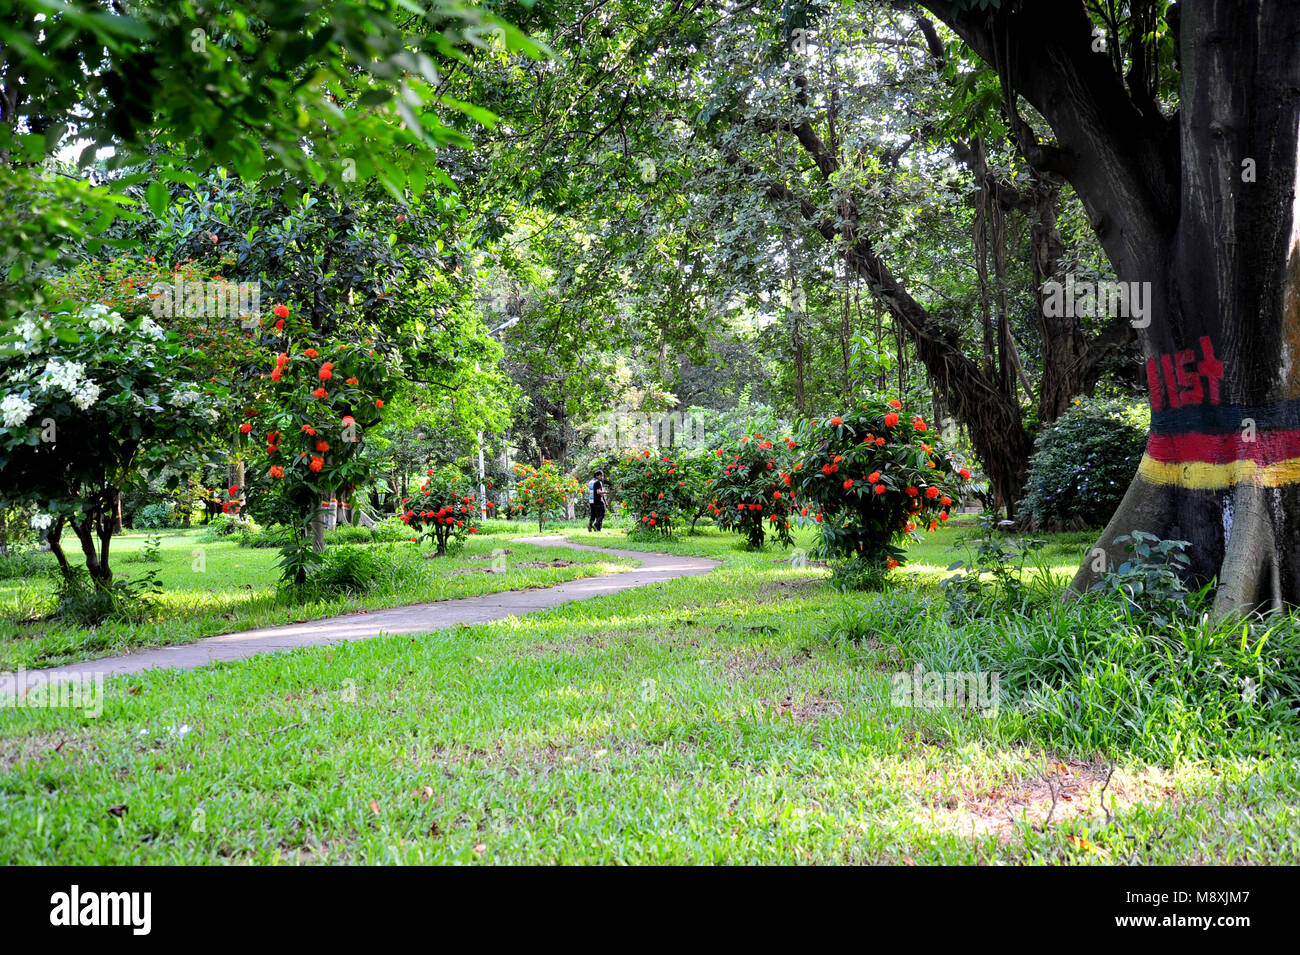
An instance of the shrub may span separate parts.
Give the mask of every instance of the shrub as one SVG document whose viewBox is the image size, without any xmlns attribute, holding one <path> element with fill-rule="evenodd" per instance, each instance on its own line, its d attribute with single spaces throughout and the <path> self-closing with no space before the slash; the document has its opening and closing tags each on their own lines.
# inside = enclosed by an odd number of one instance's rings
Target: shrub
<svg viewBox="0 0 1300 955">
<path fill-rule="evenodd" d="M 1149 409 L 1145 403 L 1130 403 L 1117 399 L 1082 399 L 1038 436 L 1022 505 L 1022 517 L 1034 527 L 1058 530 L 1104 525 L 1115 511 L 1140 463 L 1149 429 Z"/>
<path fill-rule="evenodd" d="M 712 498 L 709 507 L 718 526 L 743 534 L 750 549 L 760 549 L 765 543 L 766 530 L 770 528 L 783 546 L 793 545 L 790 527 L 794 504 L 793 476 L 785 460 L 796 445 L 789 437 L 778 445 L 759 433 L 741 438 L 735 446 L 715 451 L 718 468 L 712 483 Z"/>
<path fill-rule="evenodd" d="M 54 556 L 32 549 L 22 549 L 0 554 L 0 579 L 26 578 L 40 575 L 54 566 Z"/>
<path fill-rule="evenodd" d="M 544 460 L 541 466 L 515 465 L 516 483 L 514 497 L 510 509 L 512 516 L 526 517 L 531 514 L 537 516 L 539 531 L 547 520 L 565 517 L 565 504 L 571 500 L 575 501 L 582 495 L 583 489 L 575 478 L 563 474 L 552 461 Z"/>
<path fill-rule="evenodd" d="M 360 594 L 366 592 L 388 568 L 388 563 L 379 553 L 363 547 L 347 546 L 327 551 L 311 578 L 309 586 L 316 595 L 327 596 L 342 594 Z"/>
<path fill-rule="evenodd" d="M 982 534 L 974 539 L 958 538 L 954 550 L 967 549 L 971 552 L 966 560 L 955 562 L 948 567 L 948 571 L 960 571 L 942 582 L 951 616 L 958 621 L 975 617 L 1023 612 L 1050 599 L 1058 590 L 1048 567 L 1040 558 L 1044 540 L 1010 537 L 1003 530 L 1013 522 L 996 523 L 991 513 L 980 518 Z M 1035 563 L 1033 573 L 1026 580 L 1025 567 L 1031 560 Z"/>
<path fill-rule="evenodd" d="M 934 531 L 945 520 L 971 474 L 929 433 L 924 419 L 904 413 L 901 402 L 872 400 L 854 411 L 806 424 L 796 444 L 807 450 L 791 471 L 803 522 L 815 522 L 821 537 L 813 555 L 834 560 L 842 581 L 852 581 L 855 586 L 878 586 L 886 572 L 904 562 L 904 543 L 916 538 L 918 528 Z"/>
<path fill-rule="evenodd" d="M 243 525 L 242 520 L 228 514 L 222 514 L 213 517 L 209 523 L 204 526 L 197 538 L 202 541 L 211 541 L 224 539 L 240 533 Z"/>
<path fill-rule="evenodd" d="M 133 520 L 133 528 L 140 529 L 172 528 L 178 525 L 174 515 L 174 505 L 167 502 L 155 502 L 144 506 L 137 512 Z"/>
<path fill-rule="evenodd" d="M 118 576 L 108 583 L 94 582 L 84 568 L 73 566 L 70 573 L 56 572 L 58 606 L 54 616 L 75 626 L 92 627 L 108 621 L 138 623 L 148 619 L 162 590 L 157 569 L 152 569 L 133 577 Z"/>
<path fill-rule="evenodd" d="M 671 456 L 647 449 L 626 454 L 616 473 L 616 489 L 620 498 L 618 506 L 632 521 L 631 536 L 670 536 L 683 518 L 692 514 L 694 496 L 686 475 Z"/>
<path fill-rule="evenodd" d="M 392 516 L 376 523 L 374 527 L 370 529 L 373 541 L 383 543 L 398 542 L 408 540 L 410 536 L 410 529 L 398 516 Z"/>
<path fill-rule="evenodd" d="M 372 532 L 366 527 L 359 525 L 341 524 L 325 533 L 325 540 L 327 545 L 331 545 L 351 543 L 370 543 L 373 539 Z"/>
<path fill-rule="evenodd" d="M 1164 629 L 1174 618 L 1194 616 L 1204 608 L 1212 589 L 1208 584 L 1197 590 L 1190 590 L 1187 585 L 1191 562 L 1186 553 L 1191 544 L 1181 540 L 1164 540 L 1153 534 L 1135 529 L 1132 534 L 1115 537 L 1115 543 L 1122 544 L 1132 556 L 1117 567 L 1107 568 L 1103 578 L 1092 587 L 1093 592 L 1118 595 L 1130 617 Z"/>
<path fill-rule="evenodd" d="M 161 536 L 155 534 L 148 536 L 144 545 L 140 550 L 128 554 L 123 558 L 123 562 L 140 563 L 162 563 L 161 549 Z"/>
<path fill-rule="evenodd" d="M 407 508 L 399 517 L 413 532 L 411 539 L 414 543 L 427 536 L 435 545 L 437 554 L 444 555 L 458 549 L 469 534 L 477 534 L 477 496 L 472 481 L 454 467 L 447 466 L 437 469 L 430 468 L 415 500 L 403 498 Z"/>
</svg>

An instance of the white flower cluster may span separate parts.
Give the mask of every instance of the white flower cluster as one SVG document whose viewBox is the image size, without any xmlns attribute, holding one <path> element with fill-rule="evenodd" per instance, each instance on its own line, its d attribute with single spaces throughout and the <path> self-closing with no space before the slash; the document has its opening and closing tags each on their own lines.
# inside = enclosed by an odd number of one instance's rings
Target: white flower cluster
<svg viewBox="0 0 1300 955">
<path fill-rule="evenodd" d="M 37 512 L 29 521 L 30 526 L 37 531 L 46 531 L 52 524 L 54 519 L 52 514 L 41 512 Z"/>
<path fill-rule="evenodd" d="M 49 321 L 32 312 L 27 312 L 22 317 L 15 329 L 20 340 L 15 344 L 16 350 L 29 352 L 35 350 L 44 336 L 50 333 L 51 327 Z"/>
<path fill-rule="evenodd" d="M 88 324 L 91 330 L 97 333 L 111 332 L 116 333 L 121 331 L 125 326 L 125 322 L 121 315 L 102 304 L 97 303 L 85 309 L 83 315 L 89 318 Z"/>
<path fill-rule="evenodd" d="M 10 429 L 19 427 L 26 423 L 35 408 L 35 404 L 25 396 L 16 394 L 11 394 L 5 396 L 0 402 L 0 426 Z"/>
<path fill-rule="evenodd" d="M 139 329 L 139 333 L 155 340 L 161 340 L 165 337 L 166 333 L 152 318 L 145 316 L 141 321 Z"/>
<path fill-rule="evenodd" d="M 66 392 L 80 409 L 86 410 L 93 405 L 100 395 L 100 386 L 85 376 L 85 367 L 84 363 L 52 358 L 47 361 L 43 374 L 44 378 L 39 385 L 40 391 L 47 391 L 57 387 Z"/>
</svg>

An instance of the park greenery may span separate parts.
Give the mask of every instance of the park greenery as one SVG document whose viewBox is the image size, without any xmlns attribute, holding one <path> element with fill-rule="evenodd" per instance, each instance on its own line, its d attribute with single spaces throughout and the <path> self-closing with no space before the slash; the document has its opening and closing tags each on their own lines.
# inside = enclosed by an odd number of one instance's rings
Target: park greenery
<svg viewBox="0 0 1300 955">
<path fill-rule="evenodd" d="M 0 670 L 37 669 L 347 613 L 540 588 L 632 568 L 641 552 L 712 558 L 717 570 L 491 623 L 116 681 L 102 716 L 0 708 L 0 860 L 32 862 L 1177 862 L 1300 861 L 1295 792 L 1300 735 L 1300 484 L 1296 483 L 1300 257 L 1295 89 L 1300 87 L 1299 14 L 1285 3 L 1249 22 L 1228 1 L 1189 3 L 981 0 L 708 3 L 348 0 L 323 3 L 18 0 L 0 41 Z M 992 679 L 993 705 L 929 698 L 926 673 Z M 601 469 L 611 500 L 604 530 L 586 532 L 587 482 Z M 129 822 L 84 811 L 103 801 L 132 806 Z M 405 739 L 416 758 L 395 768 L 384 746 Z M 194 836 L 189 816 L 197 805 L 222 824 Z M 1211 47 L 1224 62 L 1188 81 Z M 1080 802 L 1058 811 L 1058 794 L 1077 784 Z"/>
</svg>

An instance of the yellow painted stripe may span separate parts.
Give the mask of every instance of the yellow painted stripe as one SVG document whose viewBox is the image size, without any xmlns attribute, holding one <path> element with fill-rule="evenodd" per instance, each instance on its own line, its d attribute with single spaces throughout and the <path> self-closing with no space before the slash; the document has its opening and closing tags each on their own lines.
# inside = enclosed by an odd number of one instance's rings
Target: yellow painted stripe
<svg viewBox="0 0 1300 955">
<path fill-rule="evenodd" d="M 1195 461 L 1189 462 L 1161 462 L 1145 454 L 1138 471 L 1141 476 L 1152 483 L 1177 486 L 1200 490 L 1217 490 L 1241 484 L 1253 484 L 1265 487 L 1277 487 L 1300 482 L 1300 458 L 1291 458 L 1263 466 L 1252 460 L 1242 460 L 1221 464 Z"/>
</svg>

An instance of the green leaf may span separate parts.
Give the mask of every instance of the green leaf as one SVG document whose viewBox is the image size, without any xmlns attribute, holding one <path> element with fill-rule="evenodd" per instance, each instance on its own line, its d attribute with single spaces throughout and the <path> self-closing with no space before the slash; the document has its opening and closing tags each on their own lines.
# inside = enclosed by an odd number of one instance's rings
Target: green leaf
<svg viewBox="0 0 1300 955">
<path fill-rule="evenodd" d="M 155 215 L 161 218 L 165 213 L 169 203 L 169 195 L 166 186 L 161 182 L 153 182 L 146 188 L 146 201 Z"/>
</svg>

